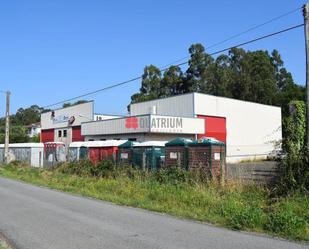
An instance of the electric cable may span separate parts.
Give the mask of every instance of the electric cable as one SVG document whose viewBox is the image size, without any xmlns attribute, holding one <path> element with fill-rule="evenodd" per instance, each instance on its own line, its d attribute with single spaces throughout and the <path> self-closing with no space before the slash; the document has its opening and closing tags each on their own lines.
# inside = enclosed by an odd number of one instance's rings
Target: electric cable
<svg viewBox="0 0 309 249">
<path fill-rule="evenodd" d="M 137 80 L 142 79 L 142 75 L 137 77 L 133 78 L 119 83 L 113 84 L 103 88 L 93 91 L 74 97 L 68 99 L 44 106 L 43 107 L 44 109 L 74 100 L 89 96 L 94 94 L 114 88 L 133 82 Z M 275 32 L 244 42 L 238 44 L 224 49 L 219 50 L 215 52 L 208 54 L 211 55 L 215 55 L 229 50 L 235 48 L 249 44 L 254 42 L 274 36 L 283 33 L 284 33 L 301 27 L 305 25 L 303 23 Z M 188 62 L 188 61 L 180 63 L 179 63 L 173 66 L 181 66 L 189 63 Z M 166 68 L 160 69 L 160 73 L 166 71 L 169 67 L 164 67 Z"/>
</svg>

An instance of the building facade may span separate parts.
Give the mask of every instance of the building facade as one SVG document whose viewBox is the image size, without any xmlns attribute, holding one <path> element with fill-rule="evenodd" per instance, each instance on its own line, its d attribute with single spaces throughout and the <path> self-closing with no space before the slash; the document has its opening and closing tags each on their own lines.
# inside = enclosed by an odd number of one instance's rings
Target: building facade
<svg viewBox="0 0 309 249">
<path fill-rule="evenodd" d="M 71 142 L 82 141 L 86 140 L 81 133 L 81 123 L 86 122 L 100 120 L 104 120 L 117 117 L 121 117 L 119 116 L 94 114 L 94 101 L 89 102 L 71 106 L 64 108 L 54 110 L 41 114 L 41 142 L 62 142 L 68 147 Z"/>
<path fill-rule="evenodd" d="M 243 160 L 265 158 L 276 149 L 282 138 L 281 125 L 281 108 L 272 106 L 203 94 L 195 93 L 190 93 L 171 97 L 138 103 L 130 105 L 130 115 L 127 117 L 118 118 L 93 122 L 86 122 L 81 124 L 81 134 L 87 140 L 127 139 L 140 142 L 153 140 L 160 141 L 168 141 L 176 137 L 182 137 L 196 139 L 203 137 L 213 137 L 226 143 L 227 162 L 238 162 Z"/>
<path fill-rule="evenodd" d="M 272 106 L 197 93 L 190 93 L 166 98 L 137 103 L 130 105 L 130 113 L 127 117 L 119 116 L 94 114 L 93 101 L 48 112 L 41 115 L 41 142 L 63 142 L 68 147 L 71 142 L 82 141 L 126 140 L 143 142 L 148 141 L 169 141 L 177 137 L 189 138 L 194 140 L 203 137 L 212 137 L 224 142 L 226 146 L 227 162 L 238 162 L 244 160 L 266 158 L 269 154 L 278 149 L 282 138 L 281 125 L 281 108 Z"/>
</svg>

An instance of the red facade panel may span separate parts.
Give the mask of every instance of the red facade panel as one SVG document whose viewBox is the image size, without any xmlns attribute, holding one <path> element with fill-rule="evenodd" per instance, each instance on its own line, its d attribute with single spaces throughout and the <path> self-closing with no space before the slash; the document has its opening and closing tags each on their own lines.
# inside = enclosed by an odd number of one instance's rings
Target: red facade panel
<svg viewBox="0 0 309 249">
<path fill-rule="evenodd" d="M 81 135 L 81 126 L 74 126 L 76 127 L 72 127 L 72 142 L 84 141 L 84 136 Z"/>
<path fill-rule="evenodd" d="M 205 134 L 198 134 L 198 139 L 204 137 L 213 137 L 225 143 L 226 143 L 226 135 L 227 137 L 226 130 L 226 118 L 222 117 L 217 117 L 209 116 L 200 115 L 196 116 L 199 118 L 203 118 L 205 121 Z"/>
<path fill-rule="evenodd" d="M 40 139 L 42 143 L 50 142 L 54 142 L 54 129 L 48 129 L 44 130 L 41 130 L 41 139 Z"/>
</svg>

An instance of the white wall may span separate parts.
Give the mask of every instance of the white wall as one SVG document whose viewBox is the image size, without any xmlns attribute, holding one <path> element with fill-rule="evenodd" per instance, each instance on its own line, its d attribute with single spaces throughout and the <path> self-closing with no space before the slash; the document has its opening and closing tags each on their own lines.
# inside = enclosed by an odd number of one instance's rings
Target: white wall
<svg viewBox="0 0 309 249">
<path fill-rule="evenodd" d="M 65 144 L 65 145 L 67 149 L 69 145 L 72 141 L 72 128 L 70 127 L 66 127 L 68 128 L 63 128 L 55 129 L 54 132 L 54 141 L 57 142 L 61 142 Z M 64 138 L 64 130 L 66 130 L 67 134 L 66 138 L 65 136 Z M 59 131 L 61 131 L 61 137 L 58 136 Z"/>
<path fill-rule="evenodd" d="M 193 98 L 193 94 L 183 94 L 185 95 L 180 95 L 172 97 L 155 100 L 138 103 L 130 105 L 130 114 L 131 116 L 148 114 L 152 114 L 153 108 L 151 107 L 156 106 L 156 114 L 159 115 L 175 116 L 188 117 L 193 117 L 194 115 Z"/>
<path fill-rule="evenodd" d="M 36 167 L 43 167 L 44 155 L 44 148 L 40 147 L 42 148 L 37 147 L 33 147 L 32 149 L 31 147 L 31 166 Z"/>
<path fill-rule="evenodd" d="M 44 129 L 50 129 L 61 128 L 71 126 L 76 126 L 81 125 L 82 122 L 87 122 L 93 120 L 93 102 L 89 102 L 81 104 L 72 106 L 65 108 L 54 110 L 55 114 L 55 117 L 58 117 L 65 116 L 69 118 L 73 116 L 75 117 L 75 120 L 73 124 L 69 125 L 68 121 L 58 122 L 60 123 L 55 123 L 55 121 L 51 116 L 52 112 L 49 112 L 41 114 L 41 128 Z"/>
<path fill-rule="evenodd" d="M 226 117 L 227 135 L 227 154 L 229 162 L 236 162 L 244 159 L 265 158 L 271 151 L 275 149 L 275 142 L 282 140 L 281 121 L 281 108 L 277 107 L 242 101 L 209 95 L 194 93 L 195 105 L 195 114 Z"/>
</svg>

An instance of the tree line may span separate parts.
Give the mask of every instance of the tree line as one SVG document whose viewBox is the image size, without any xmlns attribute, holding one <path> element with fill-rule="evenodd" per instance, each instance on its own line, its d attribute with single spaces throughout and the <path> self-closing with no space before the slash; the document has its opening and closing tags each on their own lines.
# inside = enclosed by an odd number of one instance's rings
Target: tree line
<svg viewBox="0 0 309 249">
<path fill-rule="evenodd" d="M 170 66 L 166 71 L 162 72 L 158 67 L 151 65 L 145 67 L 139 92 L 131 96 L 131 103 L 140 102 L 158 98 L 193 92 L 197 92 L 255 102 L 259 103 L 280 106 L 283 108 L 285 114 L 287 105 L 291 100 L 305 100 L 305 88 L 295 83 L 291 74 L 284 66 L 284 63 L 278 51 L 274 49 L 271 53 L 263 50 L 249 51 L 239 48 L 233 48 L 226 54 L 222 54 L 215 58 L 205 52 L 205 49 L 202 44 L 193 44 L 189 49 L 190 58 L 186 69 L 184 72 L 180 66 Z"/>
</svg>

